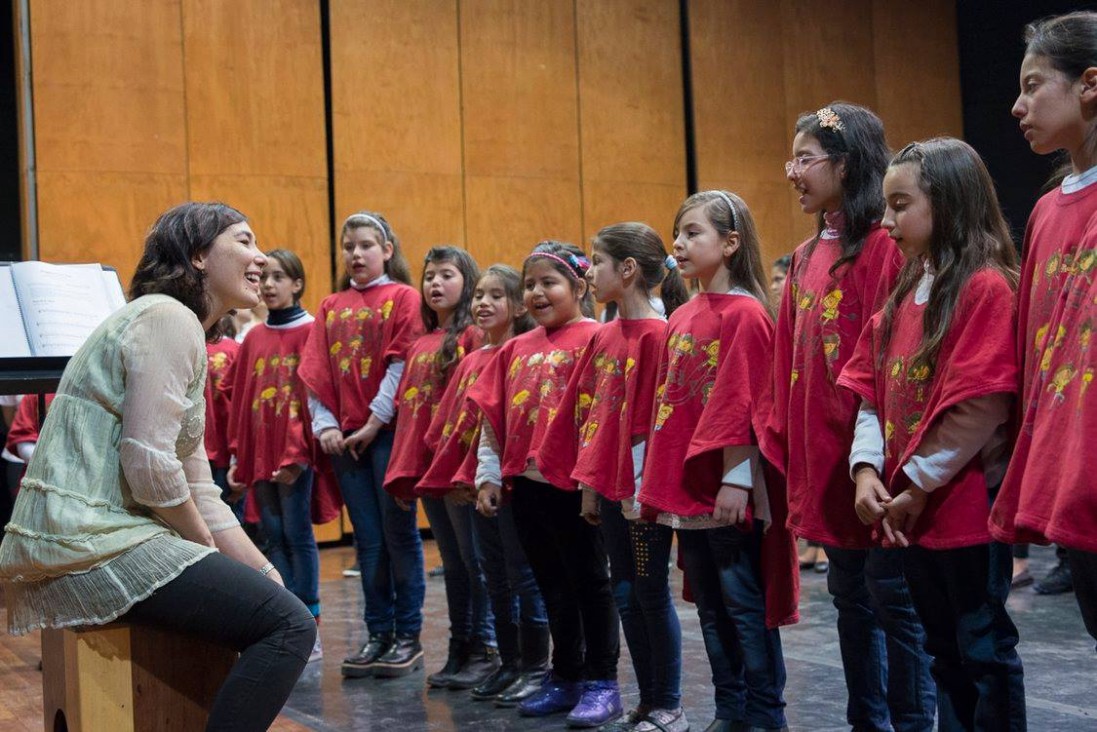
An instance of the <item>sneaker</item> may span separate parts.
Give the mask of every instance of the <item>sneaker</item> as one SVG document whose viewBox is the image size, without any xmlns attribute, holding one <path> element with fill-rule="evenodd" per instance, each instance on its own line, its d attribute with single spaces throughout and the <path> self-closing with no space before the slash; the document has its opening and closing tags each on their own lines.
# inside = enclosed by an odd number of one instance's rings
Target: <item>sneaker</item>
<svg viewBox="0 0 1097 732">
<path fill-rule="evenodd" d="M 374 664 L 373 675 L 377 678 L 392 678 L 401 677 L 423 668 L 423 650 L 417 635 L 413 636 L 397 636 L 389 650 Z"/>
<path fill-rule="evenodd" d="M 323 652 L 320 634 L 317 633 L 312 651 L 311 652 L 308 661 L 309 663 L 323 659 Z"/>
<path fill-rule="evenodd" d="M 541 717 L 568 711 L 573 709 L 579 702 L 583 695 L 583 683 L 576 681 L 565 681 L 552 674 L 544 682 L 539 689 L 519 705 L 519 715 L 527 717 Z"/>
<path fill-rule="evenodd" d="M 601 680 L 584 682 L 580 699 L 567 717 L 567 723 L 569 727 L 582 728 L 598 727 L 621 716 L 623 712 L 617 681 Z"/>
<path fill-rule="evenodd" d="M 1067 593 L 1073 591 L 1072 573 L 1069 564 L 1065 561 L 1060 561 L 1044 578 L 1034 583 L 1033 588 L 1036 593 L 1042 595 L 1055 595 Z"/>
<path fill-rule="evenodd" d="M 494 647 L 481 644 L 468 655 L 464 664 L 460 669 L 451 679 L 448 687 L 452 690 L 466 690 L 478 686 L 495 673 L 501 666 L 498 650 Z"/>
<path fill-rule="evenodd" d="M 345 568 L 342 572 L 342 576 L 349 578 L 355 578 L 361 576 L 361 571 L 360 566 L 356 561 L 355 564 L 348 568 Z"/>
<path fill-rule="evenodd" d="M 648 714 L 646 719 L 641 721 L 633 728 L 634 732 L 688 732 L 690 727 L 683 709 L 680 707 L 676 709 L 655 709 Z"/>
<path fill-rule="evenodd" d="M 598 732 L 630 732 L 635 729 L 637 725 L 646 719 L 648 715 L 653 709 L 647 705 L 641 704 L 634 709 L 629 711 L 622 717 L 614 721 L 608 723 L 598 728 Z"/>
<path fill-rule="evenodd" d="M 371 676 L 378 660 L 390 649 L 394 642 L 394 636 L 390 634 L 376 634 L 370 636 L 369 640 L 358 653 L 343 660 L 341 668 L 342 676 L 350 678 L 357 678 Z"/>
</svg>

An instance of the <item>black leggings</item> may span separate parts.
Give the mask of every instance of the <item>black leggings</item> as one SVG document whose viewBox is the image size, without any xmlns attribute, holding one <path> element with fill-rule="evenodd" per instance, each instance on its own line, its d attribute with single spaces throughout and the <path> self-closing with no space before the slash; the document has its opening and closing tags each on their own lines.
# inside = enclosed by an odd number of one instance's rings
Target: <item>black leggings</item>
<svg viewBox="0 0 1097 732">
<path fill-rule="evenodd" d="M 315 621 L 305 606 L 291 593 L 256 571 L 219 553 L 212 553 L 188 568 L 145 600 L 134 605 L 119 621 L 147 625 L 196 637 L 237 650 L 241 654 L 216 696 L 206 730 L 239 732 L 267 730 L 279 713 L 308 660 L 317 633 Z"/>
</svg>

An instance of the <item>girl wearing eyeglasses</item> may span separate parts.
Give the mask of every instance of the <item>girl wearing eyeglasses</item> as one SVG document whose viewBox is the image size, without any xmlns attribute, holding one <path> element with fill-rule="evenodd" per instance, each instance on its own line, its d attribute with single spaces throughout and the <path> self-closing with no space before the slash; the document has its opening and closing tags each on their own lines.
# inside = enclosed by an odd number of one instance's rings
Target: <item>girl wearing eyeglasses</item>
<svg viewBox="0 0 1097 732">
<path fill-rule="evenodd" d="M 887 500 L 886 495 L 857 495 L 848 460 L 858 411 L 857 400 L 836 385 L 837 378 L 852 353 L 863 327 L 888 298 L 903 258 L 879 223 L 885 207 L 881 184 L 890 156 L 881 121 L 869 108 L 836 102 L 798 119 L 786 176 L 798 195 L 803 212 L 816 217 L 816 233 L 795 250 L 778 315 L 775 339 L 775 401 L 772 425 L 764 440 L 787 475 L 788 526 L 797 536 L 823 544 L 829 563 L 828 587 L 838 613 L 838 632 L 848 693 L 847 720 L 855 729 L 908 731 L 932 729 L 935 697 L 929 662 L 922 648 L 925 635 L 915 611 L 902 572 L 900 549 L 873 548 L 870 528 L 859 522 L 854 500 L 873 506 Z"/>
</svg>

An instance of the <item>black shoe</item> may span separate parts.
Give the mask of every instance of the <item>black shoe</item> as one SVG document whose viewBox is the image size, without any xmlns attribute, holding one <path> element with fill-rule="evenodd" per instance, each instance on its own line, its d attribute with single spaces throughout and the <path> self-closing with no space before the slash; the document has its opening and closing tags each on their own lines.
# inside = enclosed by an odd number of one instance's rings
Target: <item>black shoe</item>
<svg viewBox="0 0 1097 732">
<path fill-rule="evenodd" d="M 467 640 L 450 638 L 447 662 L 440 670 L 427 676 L 427 685 L 432 688 L 448 688 L 453 679 L 469 660 L 470 646 Z"/>
<path fill-rule="evenodd" d="M 495 706 L 503 708 L 515 707 L 538 691 L 550 673 L 546 669 L 540 668 L 521 672 L 514 682 L 495 698 Z"/>
<path fill-rule="evenodd" d="M 1072 573 L 1069 564 L 1065 561 L 1060 561 L 1044 578 L 1034 583 L 1033 590 L 1039 595 L 1054 595 L 1067 593 L 1073 591 Z"/>
<path fill-rule="evenodd" d="M 479 685 L 471 689 L 471 697 L 475 700 L 481 701 L 495 699 L 512 684 L 517 680 L 520 674 L 518 668 L 514 665 L 508 665 L 504 664 Z"/>
<path fill-rule="evenodd" d="M 465 664 L 461 667 L 460 671 L 453 676 L 448 687 L 453 690 L 466 690 L 477 686 L 495 673 L 500 668 L 501 663 L 497 649 L 486 645 L 482 645 L 469 655 Z"/>
<path fill-rule="evenodd" d="M 350 678 L 357 678 L 371 676 L 378 660 L 393 646 L 394 638 L 393 634 L 377 634 L 371 636 L 368 643 L 363 646 L 359 653 L 344 659 L 341 668 L 342 676 Z"/>
<path fill-rule="evenodd" d="M 373 676 L 379 678 L 392 678 L 404 676 L 423 668 L 423 651 L 418 636 L 397 636 L 389 651 L 375 662 L 373 669 Z"/>
</svg>

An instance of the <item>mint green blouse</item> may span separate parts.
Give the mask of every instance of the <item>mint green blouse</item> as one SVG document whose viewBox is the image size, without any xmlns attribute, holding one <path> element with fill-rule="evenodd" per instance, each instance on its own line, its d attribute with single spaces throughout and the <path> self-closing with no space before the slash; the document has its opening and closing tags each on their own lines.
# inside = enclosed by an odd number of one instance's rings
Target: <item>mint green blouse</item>
<svg viewBox="0 0 1097 732">
<path fill-rule="evenodd" d="M 172 297 L 152 294 L 133 301 L 107 318 L 71 359 L 46 418 L 0 547 L 0 583 L 5 589 L 10 633 L 18 634 L 45 627 L 54 628 L 109 623 L 214 549 L 185 540 L 156 518 L 150 508 L 174 506 L 192 498 L 212 533 L 238 524 L 212 481 L 204 447 L 204 389 L 207 365 L 203 328 L 194 313 Z"/>
</svg>

